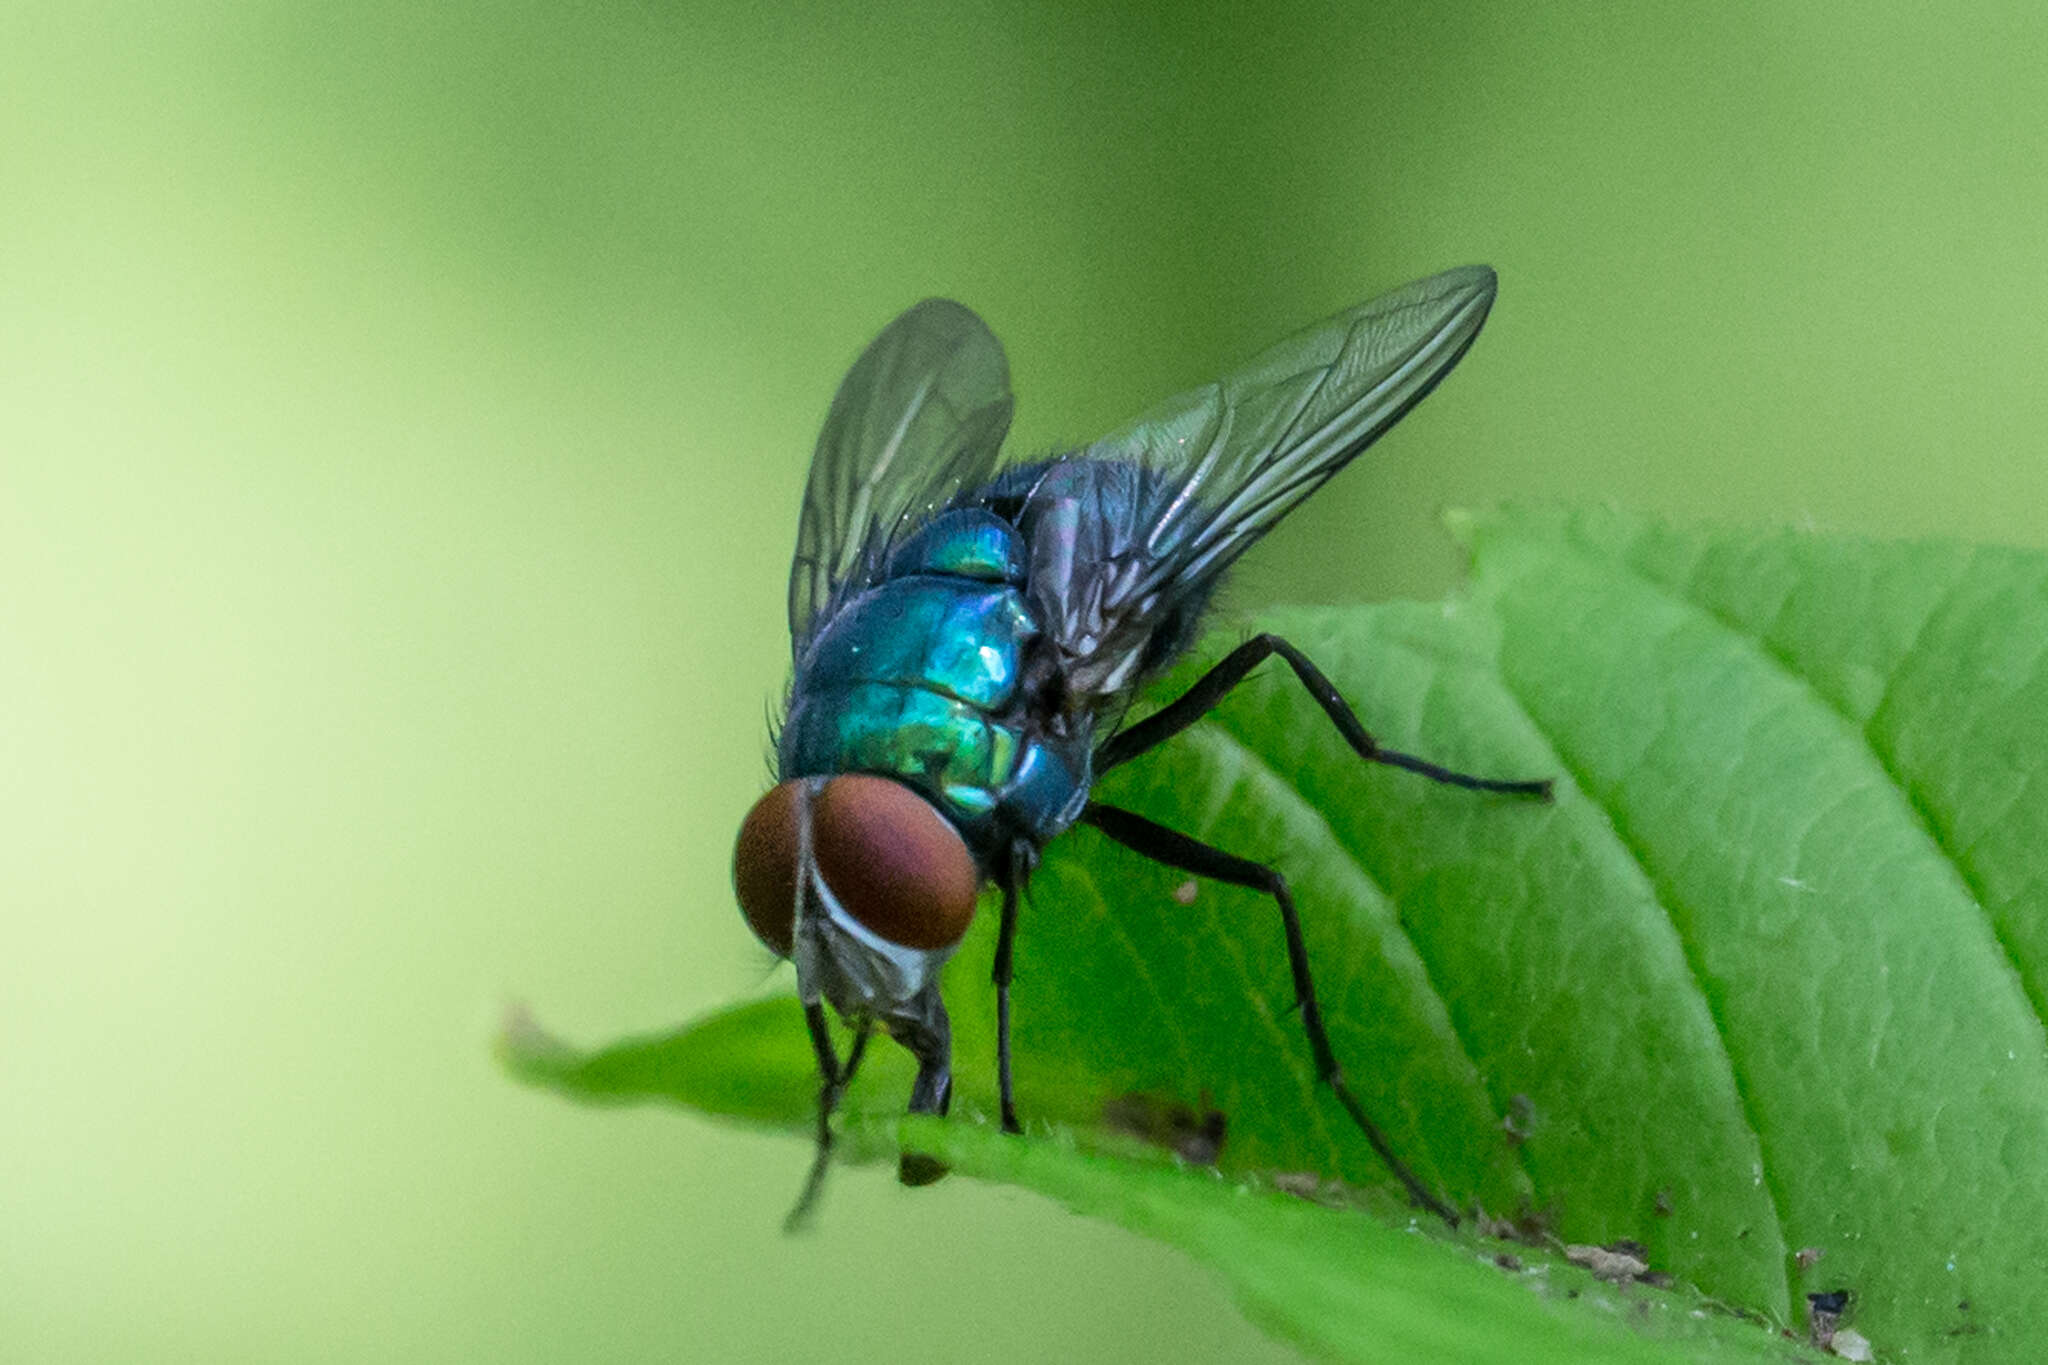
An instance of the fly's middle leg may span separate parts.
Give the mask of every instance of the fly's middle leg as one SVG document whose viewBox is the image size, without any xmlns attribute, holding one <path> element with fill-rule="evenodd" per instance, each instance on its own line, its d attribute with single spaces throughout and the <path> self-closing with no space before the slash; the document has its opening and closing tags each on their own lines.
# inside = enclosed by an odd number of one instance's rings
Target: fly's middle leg
<svg viewBox="0 0 2048 1365">
<path fill-rule="evenodd" d="M 1004 1131 L 1013 1134 L 1023 1132 L 1015 1108 L 1011 1048 L 1011 988 L 1019 893 L 1029 865 L 1029 847 L 1018 842 L 1011 846 L 1008 862 L 998 877 L 1003 900 L 992 975 L 996 994 L 997 1016 L 997 1061 L 1001 1122 Z"/>
</svg>

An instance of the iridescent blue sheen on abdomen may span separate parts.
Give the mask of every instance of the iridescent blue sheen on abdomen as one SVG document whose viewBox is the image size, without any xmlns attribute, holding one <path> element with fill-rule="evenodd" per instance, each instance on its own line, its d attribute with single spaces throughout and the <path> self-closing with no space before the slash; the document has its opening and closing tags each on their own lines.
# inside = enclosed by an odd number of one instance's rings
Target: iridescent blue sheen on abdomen
<svg viewBox="0 0 2048 1365">
<path fill-rule="evenodd" d="M 958 826 L 977 855 L 986 858 L 1015 833 L 1046 839 L 1072 817 L 1089 775 L 1032 736 L 1025 724 L 1029 708 L 1020 694 L 1027 652 L 1041 634 L 1022 589 L 1023 559 L 1014 527 L 993 514 L 971 509 L 946 513 L 911 536 L 891 559 L 889 578 L 859 594 L 833 617 L 800 658 L 778 754 L 781 780 L 850 771 L 888 775 L 917 788 Z"/>
</svg>

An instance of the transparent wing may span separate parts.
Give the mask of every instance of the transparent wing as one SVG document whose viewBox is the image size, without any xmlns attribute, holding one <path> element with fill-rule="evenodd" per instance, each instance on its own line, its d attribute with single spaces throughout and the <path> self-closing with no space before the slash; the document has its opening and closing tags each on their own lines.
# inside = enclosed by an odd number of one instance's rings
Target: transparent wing
<svg viewBox="0 0 2048 1365">
<path fill-rule="evenodd" d="M 1234 375 L 1164 403 L 1123 430 L 1092 445 L 1086 457 L 1134 462 L 1149 474 L 1133 531 L 1150 567 L 1124 587 L 1124 596 L 1143 597 L 1174 581 L 1209 580 L 1381 435 L 1436 386 L 1474 340 L 1496 295 L 1496 276 L 1489 267 L 1471 266 L 1440 273 L 1349 309 L 1274 346 Z"/>
<path fill-rule="evenodd" d="M 1444 377 L 1476 337 L 1496 293 L 1496 276 L 1488 267 L 1470 266 L 1432 276 L 1340 313 L 1274 346 L 1228 378 L 1175 398 L 1076 455 L 1048 466 L 1034 491 L 1047 567 L 1032 580 L 1052 630 L 1067 655 L 1070 682 L 1079 690 L 1105 696 L 1126 688 L 1161 658 L 1159 631 L 1192 631 L 1187 609 L 1196 611 L 1233 560 L 1389 428 Z"/>
<path fill-rule="evenodd" d="M 989 480 L 1014 409 L 1003 347 L 974 312 L 950 300 L 928 299 L 900 314 L 865 350 L 842 382 L 833 402 L 815 452 L 806 488 L 789 588 L 789 623 L 796 651 L 847 595 L 872 584 L 894 540 L 910 525 L 949 502 L 960 490 Z"/>
</svg>

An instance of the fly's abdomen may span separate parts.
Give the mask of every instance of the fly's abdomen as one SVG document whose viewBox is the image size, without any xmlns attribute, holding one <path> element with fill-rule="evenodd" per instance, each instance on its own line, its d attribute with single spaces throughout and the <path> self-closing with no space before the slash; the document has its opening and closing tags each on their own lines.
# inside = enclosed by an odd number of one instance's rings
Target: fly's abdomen
<svg viewBox="0 0 2048 1365">
<path fill-rule="evenodd" d="M 842 610 L 808 650 L 796 682 L 781 745 L 782 777 L 860 770 L 895 776 L 924 791 L 964 828 L 989 816 L 1019 765 L 1021 734 L 996 718 L 1014 708 L 1025 649 L 1037 632 L 1020 592 L 1010 585 L 943 575 L 922 574 L 882 583 Z"/>
<path fill-rule="evenodd" d="M 1013 529 L 1000 519 L 975 509 L 943 514 L 903 544 L 889 566 L 900 575 L 867 590 L 839 611 L 803 653 L 780 746 L 781 778 L 867 771 L 894 777 L 920 789 L 956 823 L 979 854 L 999 845 L 1005 827 L 1042 840 L 1064 825 L 1087 779 L 1085 747 L 1078 764 L 1029 736 L 1032 699 L 1021 695 L 1025 655 L 1041 633 L 1022 590 L 1022 555 Z"/>
</svg>

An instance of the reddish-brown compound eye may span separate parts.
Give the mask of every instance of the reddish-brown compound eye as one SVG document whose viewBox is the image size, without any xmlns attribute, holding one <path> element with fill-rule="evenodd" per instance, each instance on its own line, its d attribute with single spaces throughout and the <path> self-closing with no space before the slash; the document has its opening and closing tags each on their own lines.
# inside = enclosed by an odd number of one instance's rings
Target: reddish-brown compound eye
<svg viewBox="0 0 2048 1365">
<path fill-rule="evenodd" d="M 748 924 L 759 940 L 779 956 L 788 957 L 793 943 L 797 850 L 796 804 L 801 783 L 789 780 L 773 788 L 758 801 L 743 821 L 735 847 L 733 876 L 737 897 Z"/>
<path fill-rule="evenodd" d="M 958 831 L 922 796 L 895 781 L 867 775 L 842 775 L 829 780 L 813 810 L 814 854 L 824 880 L 845 910 L 866 928 L 891 943 L 915 949 L 942 949 L 960 942 L 972 920 L 981 878 L 974 860 Z"/>
</svg>

